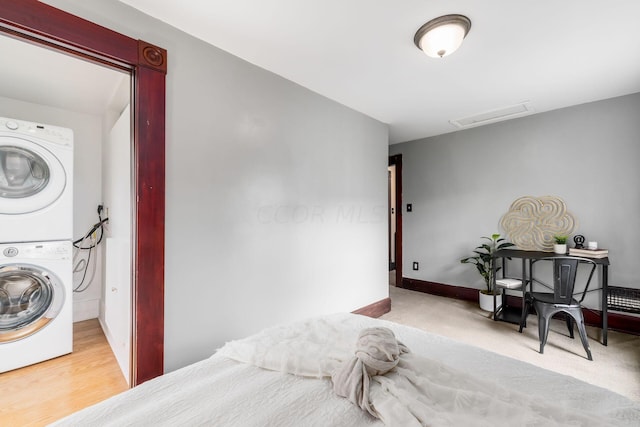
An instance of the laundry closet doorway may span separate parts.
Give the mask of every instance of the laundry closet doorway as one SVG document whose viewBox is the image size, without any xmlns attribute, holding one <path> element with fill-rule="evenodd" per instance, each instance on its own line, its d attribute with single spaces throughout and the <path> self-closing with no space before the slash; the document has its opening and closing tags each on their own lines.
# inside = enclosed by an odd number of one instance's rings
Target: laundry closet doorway
<svg viewBox="0 0 640 427">
<path fill-rule="evenodd" d="M 131 76 L 133 121 L 131 125 L 132 181 L 131 192 L 133 202 L 131 257 L 132 297 L 132 311 L 131 386 L 136 385 L 163 373 L 164 367 L 164 158 L 166 52 L 162 49 L 139 40 L 135 40 L 84 20 L 34 0 L 25 0 L 18 2 L 10 0 L 0 0 L 0 32 L 5 36 L 13 37 L 69 55 L 126 72 Z"/>
<path fill-rule="evenodd" d="M 34 336 L 32 344 L 0 345 L 0 359 L 10 359 L 10 353 L 25 361 L 41 361 L 25 354 L 65 354 L 70 352 L 73 333 L 72 323 L 98 318 L 128 383 L 131 330 L 130 298 L 121 302 L 124 308 L 117 310 L 118 301 L 104 301 L 117 291 L 122 295 L 131 293 L 131 151 L 131 125 L 129 104 L 131 100 L 131 76 L 127 73 L 102 66 L 0 34 L 0 51 L 11 60 L 0 63 L 0 144 L 0 180 L 4 186 L 0 200 L 0 244 L 10 245 L 29 241 L 35 246 L 53 241 L 66 242 L 59 247 L 69 249 L 69 272 L 62 268 L 59 274 L 70 276 L 61 281 L 60 294 L 64 314 L 54 326 L 60 330 L 53 342 L 69 344 L 56 352 L 38 348 L 46 336 L 54 333 L 49 329 Z M 110 258 L 118 258 L 118 263 L 105 258 L 106 244 L 115 234 L 126 242 Z M 119 312 L 122 320 L 115 321 L 113 314 L 109 325 L 105 320 L 108 313 Z M 109 138 L 108 131 L 115 123 L 120 123 L 118 133 Z M 24 154 L 24 161 L 18 162 L 11 155 L 16 152 Z M 12 311 L 0 310 L 3 323 Z M 20 197 L 23 186 L 32 192 L 26 197 Z M 104 293 L 105 277 L 109 280 L 108 292 Z M 20 169 L 21 173 L 15 173 L 15 165 L 27 165 Z M 114 176 L 122 183 L 114 190 Z M 99 205 L 104 207 L 101 218 L 96 210 Z M 5 292 L 0 290 L 0 304 Z M 18 350 L 27 345 L 30 350 Z M 121 264 L 123 269 L 114 274 Z"/>
<path fill-rule="evenodd" d="M 388 235 L 389 243 L 389 259 L 390 281 L 395 286 L 402 287 L 403 273 L 403 235 L 402 206 L 403 202 L 402 193 L 402 154 L 389 156 L 388 170 L 389 178 L 389 212 L 389 231 Z"/>
</svg>

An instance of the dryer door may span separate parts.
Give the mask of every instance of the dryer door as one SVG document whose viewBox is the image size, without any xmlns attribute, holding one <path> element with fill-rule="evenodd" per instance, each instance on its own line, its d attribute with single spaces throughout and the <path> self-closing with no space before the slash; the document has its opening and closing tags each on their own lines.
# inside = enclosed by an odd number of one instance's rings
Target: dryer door
<svg viewBox="0 0 640 427">
<path fill-rule="evenodd" d="M 45 208 L 57 200 L 63 192 L 66 184 L 66 174 L 64 168 L 58 159 L 48 150 L 34 140 L 5 135 L 0 137 L 0 214 L 23 214 L 36 211 Z"/>
<path fill-rule="evenodd" d="M 59 279 L 52 273 L 41 267 L 28 264 L 11 264 L 0 266 L 0 344 L 24 338 L 34 334 L 49 324 L 61 310 L 64 303 L 64 289 Z"/>
</svg>

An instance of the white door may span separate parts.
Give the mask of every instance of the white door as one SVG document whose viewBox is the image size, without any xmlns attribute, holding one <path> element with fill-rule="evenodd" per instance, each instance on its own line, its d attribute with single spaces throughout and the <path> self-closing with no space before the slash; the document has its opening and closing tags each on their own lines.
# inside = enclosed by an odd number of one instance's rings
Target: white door
<svg viewBox="0 0 640 427">
<path fill-rule="evenodd" d="M 130 108 L 127 106 L 111 131 L 103 153 L 105 161 L 103 178 L 104 186 L 103 192 L 105 208 L 109 221 L 108 235 L 106 240 L 104 322 L 107 330 L 106 335 L 126 380 L 130 383 L 130 365 L 132 328 L 131 303 L 132 282 L 131 217 L 131 155 Z"/>
</svg>

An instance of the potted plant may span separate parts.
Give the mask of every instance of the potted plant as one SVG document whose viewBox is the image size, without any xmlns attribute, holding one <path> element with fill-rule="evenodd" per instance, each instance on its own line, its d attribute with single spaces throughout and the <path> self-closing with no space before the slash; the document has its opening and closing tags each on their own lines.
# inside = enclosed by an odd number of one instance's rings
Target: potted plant
<svg viewBox="0 0 640 427">
<path fill-rule="evenodd" d="M 568 236 L 564 235 L 554 235 L 553 238 L 555 243 L 554 244 L 554 253 L 563 255 L 567 253 L 567 240 Z"/>
<path fill-rule="evenodd" d="M 506 241 L 497 234 L 492 234 L 490 238 L 483 235 L 482 239 L 488 240 L 475 248 L 474 252 L 476 255 L 464 258 L 459 261 L 462 263 L 467 263 L 474 264 L 485 282 L 486 288 L 479 291 L 480 308 L 486 311 L 494 311 L 494 286 L 495 281 L 493 275 L 494 254 L 499 250 L 514 246 L 514 244 Z M 502 267 L 497 267 L 495 271 L 499 271 Z"/>
</svg>

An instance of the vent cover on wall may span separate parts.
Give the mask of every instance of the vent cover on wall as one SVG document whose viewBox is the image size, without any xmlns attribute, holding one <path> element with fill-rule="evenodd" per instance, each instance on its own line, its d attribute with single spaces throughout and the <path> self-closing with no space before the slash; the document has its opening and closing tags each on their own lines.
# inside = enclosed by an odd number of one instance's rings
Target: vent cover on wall
<svg viewBox="0 0 640 427">
<path fill-rule="evenodd" d="M 449 120 L 451 124 L 459 128 L 468 128 L 487 124 L 532 114 L 534 111 L 528 101 L 522 103 L 489 111 L 471 116 L 453 120 Z"/>
</svg>

